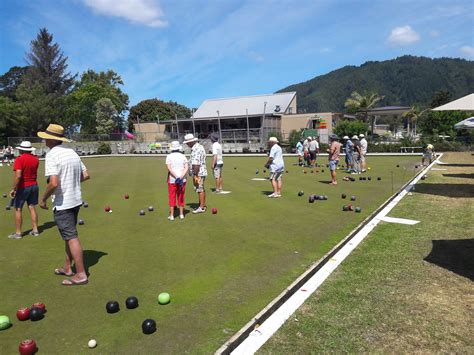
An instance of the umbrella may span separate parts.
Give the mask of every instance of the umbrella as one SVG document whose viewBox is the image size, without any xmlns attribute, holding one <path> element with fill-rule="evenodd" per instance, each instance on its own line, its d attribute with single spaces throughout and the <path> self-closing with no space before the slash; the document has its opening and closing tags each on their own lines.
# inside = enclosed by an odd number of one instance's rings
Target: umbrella
<svg viewBox="0 0 474 355">
<path fill-rule="evenodd" d="M 453 110 L 460 111 L 474 111 L 474 93 L 468 95 L 453 101 L 441 106 L 431 109 L 434 111 L 455 111 Z"/>
<path fill-rule="evenodd" d="M 454 127 L 456 129 L 474 129 L 474 117 L 471 117 L 455 124 Z"/>
</svg>

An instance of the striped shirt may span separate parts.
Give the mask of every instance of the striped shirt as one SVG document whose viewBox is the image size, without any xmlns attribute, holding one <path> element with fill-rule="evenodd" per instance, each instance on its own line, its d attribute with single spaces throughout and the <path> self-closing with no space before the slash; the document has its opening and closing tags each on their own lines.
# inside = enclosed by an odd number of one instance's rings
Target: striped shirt
<svg viewBox="0 0 474 355">
<path fill-rule="evenodd" d="M 66 210 L 78 206 L 82 204 L 81 185 L 81 173 L 87 169 L 74 150 L 60 145 L 54 147 L 47 153 L 45 161 L 45 176 L 58 176 L 59 184 L 52 196 L 52 200 L 55 210 Z"/>
</svg>

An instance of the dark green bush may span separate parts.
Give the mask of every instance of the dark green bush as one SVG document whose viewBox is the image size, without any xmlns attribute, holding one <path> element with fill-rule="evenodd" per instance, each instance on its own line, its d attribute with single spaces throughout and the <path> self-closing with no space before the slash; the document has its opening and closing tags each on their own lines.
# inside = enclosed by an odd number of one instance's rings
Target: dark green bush
<svg viewBox="0 0 474 355">
<path fill-rule="evenodd" d="M 98 155 L 102 155 L 111 154 L 111 149 L 110 145 L 104 142 L 101 142 L 98 147 L 97 152 Z"/>
</svg>

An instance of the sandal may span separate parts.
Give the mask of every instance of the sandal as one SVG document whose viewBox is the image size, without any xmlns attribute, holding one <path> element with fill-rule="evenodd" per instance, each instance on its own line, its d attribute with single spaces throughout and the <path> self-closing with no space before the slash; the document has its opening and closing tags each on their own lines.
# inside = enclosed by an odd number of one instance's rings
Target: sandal
<svg viewBox="0 0 474 355">
<path fill-rule="evenodd" d="M 76 274 L 72 272 L 70 273 L 66 273 L 63 268 L 58 268 L 54 270 L 54 274 L 56 275 L 63 276 L 71 277 L 75 275 Z"/>
<path fill-rule="evenodd" d="M 71 278 L 69 279 L 67 279 L 63 280 L 61 284 L 64 286 L 71 286 L 80 285 L 84 285 L 88 283 L 88 279 L 83 280 L 81 281 L 77 281 Z"/>
</svg>

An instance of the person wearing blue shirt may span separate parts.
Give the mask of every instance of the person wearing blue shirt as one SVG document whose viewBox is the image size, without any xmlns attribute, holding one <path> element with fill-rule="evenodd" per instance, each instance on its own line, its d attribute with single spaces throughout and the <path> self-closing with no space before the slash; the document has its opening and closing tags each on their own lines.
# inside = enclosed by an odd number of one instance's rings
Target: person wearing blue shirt
<svg viewBox="0 0 474 355">
<path fill-rule="evenodd" d="M 354 145 L 348 136 L 343 136 L 345 154 L 346 170 L 348 172 L 352 172 L 353 168 L 353 157 Z"/>
</svg>

